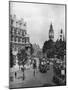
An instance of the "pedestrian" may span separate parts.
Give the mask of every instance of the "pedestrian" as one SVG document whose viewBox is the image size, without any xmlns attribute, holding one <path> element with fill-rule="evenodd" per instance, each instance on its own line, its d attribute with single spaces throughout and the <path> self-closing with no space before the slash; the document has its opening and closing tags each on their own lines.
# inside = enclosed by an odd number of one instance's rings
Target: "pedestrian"
<svg viewBox="0 0 68 90">
<path fill-rule="evenodd" d="M 17 76 L 17 72 L 15 72 L 15 79 Z"/>
<path fill-rule="evenodd" d="M 33 72 L 34 78 L 35 76 L 35 68 Z"/>
<path fill-rule="evenodd" d="M 36 69 L 36 60 L 34 60 L 33 65 L 33 69 Z"/>
<path fill-rule="evenodd" d="M 33 73 L 35 77 L 36 65 L 36 60 L 34 60 L 33 65 L 34 72 Z"/>
</svg>

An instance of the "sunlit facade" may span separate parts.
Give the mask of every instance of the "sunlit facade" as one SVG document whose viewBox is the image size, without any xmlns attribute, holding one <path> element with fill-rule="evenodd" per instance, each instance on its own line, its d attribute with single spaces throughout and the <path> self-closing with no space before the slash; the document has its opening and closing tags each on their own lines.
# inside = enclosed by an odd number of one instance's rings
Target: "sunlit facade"
<svg viewBox="0 0 68 90">
<path fill-rule="evenodd" d="M 17 51 L 17 52 L 21 49 L 26 47 L 30 47 L 30 43 L 29 36 L 27 33 L 26 28 L 26 23 L 23 18 L 19 20 L 16 18 L 16 15 L 12 16 L 10 16 L 10 47 L 11 47 L 13 51 Z"/>
</svg>

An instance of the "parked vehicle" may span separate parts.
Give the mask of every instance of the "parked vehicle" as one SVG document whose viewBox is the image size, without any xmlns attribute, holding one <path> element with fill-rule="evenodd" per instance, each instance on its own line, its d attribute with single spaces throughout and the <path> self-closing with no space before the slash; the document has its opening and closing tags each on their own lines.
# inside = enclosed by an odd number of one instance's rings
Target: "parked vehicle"
<svg viewBox="0 0 68 90">
<path fill-rule="evenodd" d="M 47 72 L 48 69 L 49 71 L 49 60 L 48 62 L 47 58 L 41 58 L 40 60 L 39 67 L 39 71 L 43 73 Z"/>
<path fill-rule="evenodd" d="M 53 65 L 53 69 L 54 73 L 53 80 L 57 85 L 65 85 L 66 83 L 66 66 L 64 62 L 65 61 L 58 60 L 56 61 L 55 61 Z"/>
</svg>

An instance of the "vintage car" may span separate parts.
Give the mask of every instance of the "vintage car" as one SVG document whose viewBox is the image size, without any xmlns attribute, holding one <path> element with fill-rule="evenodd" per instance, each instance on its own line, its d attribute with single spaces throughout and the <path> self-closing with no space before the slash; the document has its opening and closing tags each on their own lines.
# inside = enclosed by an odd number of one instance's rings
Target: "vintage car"
<svg viewBox="0 0 68 90">
<path fill-rule="evenodd" d="M 41 58 L 39 62 L 39 71 L 43 73 L 47 72 L 48 69 L 49 71 L 49 60 L 48 62 L 47 58 Z"/>
<path fill-rule="evenodd" d="M 53 67 L 54 74 L 53 79 L 54 83 L 56 83 L 58 85 L 65 85 L 66 83 L 66 66 L 64 61 L 58 60 L 54 62 Z"/>
</svg>

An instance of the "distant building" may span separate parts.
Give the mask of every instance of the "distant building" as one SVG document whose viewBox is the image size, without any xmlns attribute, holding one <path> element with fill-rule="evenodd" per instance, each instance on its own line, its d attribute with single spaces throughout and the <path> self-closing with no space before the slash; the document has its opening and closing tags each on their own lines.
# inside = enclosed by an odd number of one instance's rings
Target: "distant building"
<svg viewBox="0 0 68 90">
<path fill-rule="evenodd" d="M 54 32 L 52 23 L 51 23 L 49 31 L 49 40 L 44 42 L 44 44 L 42 50 L 45 57 L 47 56 L 48 58 L 52 58 L 56 55 L 58 58 L 62 57 L 63 59 L 64 55 L 66 55 L 66 42 L 64 36 L 62 28 L 60 31 L 59 37 L 55 42 L 54 39 Z"/>
<path fill-rule="evenodd" d="M 53 57 L 53 49 L 55 44 L 54 39 L 54 32 L 52 23 L 50 24 L 49 35 L 48 33 L 49 37 L 49 40 L 44 42 L 43 49 L 42 47 L 43 56 L 46 57 Z"/>
<path fill-rule="evenodd" d="M 39 45 L 35 43 L 36 44 L 33 44 L 34 53 L 33 54 L 34 56 L 38 56 L 38 52 L 42 51 L 41 50 Z"/>
<path fill-rule="evenodd" d="M 11 47 L 13 52 L 17 52 L 21 49 L 23 48 L 23 49 L 27 47 L 30 47 L 30 41 L 28 33 L 27 35 L 26 27 L 26 23 L 23 18 L 19 20 L 16 18 L 16 15 L 12 16 L 10 16 L 10 49 Z"/>
<path fill-rule="evenodd" d="M 52 23 L 51 23 L 49 31 L 49 38 L 50 40 L 54 40 L 54 32 L 53 28 Z"/>
</svg>

